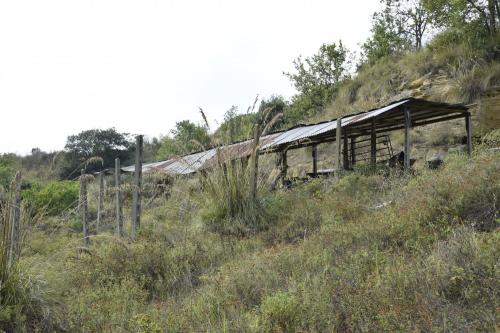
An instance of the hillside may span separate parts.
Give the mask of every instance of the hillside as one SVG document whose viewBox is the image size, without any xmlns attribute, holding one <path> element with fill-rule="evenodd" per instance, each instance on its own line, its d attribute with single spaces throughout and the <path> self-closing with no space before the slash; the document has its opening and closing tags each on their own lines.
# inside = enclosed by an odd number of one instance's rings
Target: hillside
<svg viewBox="0 0 500 333">
<path fill-rule="evenodd" d="M 91 243 L 89 247 L 82 246 L 82 222 L 77 208 L 79 184 L 69 180 L 50 183 L 46 186 L 23 183 L 23 240 L 18 263 L 10 267 L 6 264 L 9 212 L 5 201 L 0 204 L 2 233 L 0 269 L 0 331 L 13 332 L 394 332 L 496 332 L 500 326 L 499 314 L 500 286 L 500 157 L 498 153 L 500 120 L 500 63 L 498 37 L 482 48 L 471 48 L 437 38 L 419 51 L 399 53 L 360 67 L 356 74 L 343 79 L 326 107 L 315 113 L 300 113 L 302 122 L 316 122 L 370 109 L 408 96 L 471 105 L 474 125 L 474 152 L 470 158 L 461 152 L 464 125 L 462 120 L 415 129 L 411 134 L 418 162 L 411 172 L 386 168 L 359 168 L 335 178 L 311 179 L 293 184 L 290 189 L 270 190 L 268 179 L 276 174 L 274 155 L 260 158 L 254 198 L 251 168 L 218 165 L 208 172 L 186 177 L 166 177 L 156 174 L 144 175 L 141 229 L 135 240 L 131 235 L 132 184 L 128 175 L 117 190 L 112 174 L 105 177 L 104 212 L 101 226 L 96 231 L 98 184 L 92 175 L 88 191 Z M 228 121 L 215 134 L 216 140 L 243 139 L 263 112 L 261 108 L 247 116 L 237 116 L 242 127 L 234 134 Z M 310 167 L 310 150 L 304 149 L 290 155 L 291 176 L 302 176 Z M 115 191 L 123 191 L 125 238 L 115 234 Z M 321 148 L 320 168 L 333 165 L 333 144 Z M 442 152 L 443 165 L 434 171 L 425 167 L 425 159 Z M 402 133 L 395 132 L 391 136 L 395 149 L 401 149 Z M 286 126 L 289 105 L 281 109 Z M 175 138 L 168 138 L 169 148 L 175 146 Z M 5 193 L 6 201 L 12 199 L 12 193 Z M 28 173 L 36 174 L 36 164 Z"/>
</svg>

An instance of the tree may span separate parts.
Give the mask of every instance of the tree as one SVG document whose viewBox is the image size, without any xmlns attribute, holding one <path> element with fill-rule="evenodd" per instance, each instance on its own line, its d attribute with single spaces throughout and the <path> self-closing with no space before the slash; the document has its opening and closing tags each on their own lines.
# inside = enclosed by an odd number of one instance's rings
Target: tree
<svg viewBox="0 0 500 333">
<path fill-rule="evenodd" d="M 468 29 L 473 30 L 476 25 L 489 36 L 496 34 L 499 28 L 500 12 L 500 0 L 494 0 L 422 0 L 425 8 L 432 14 L 432 18 L 434 22 L 443 27 L 461 30 Z"/>
<path fill-rule="evenodd" d="M 350 63 L 349 59 L 350 53 L 339 40 L 339 44 L 323 44 L 316 55 L 303 59 L 299 56 L 293 63 L 296 71 L 292 73 L 284 73 L 292 82 L 299 93 L 292 100 L 292 107 L 298 100 L 300 105 L 307 108 L 299 111 L 304 116 L 310 115 L 322 111 L 326 104 L 332 99 L 338 88 L 338 83 L 345 78 L 349 76 L 349 69 Z"/>
<path fill-rule="evenodd" d="M 404 38 L 404 30 L 402 21 L 397 17 L 394 16 L 390 8 L 386 6 L 381 12 L 374 13 L 372 27 L 371 29 L 372 35 L 362 46 L 363 54 L 362 52 L 363 61 L 369 64 L 373 64 L 384 57 L 399 53 L 409 48 L 409 44 L 408 40 Z"/>
<path fill-rule="evenodd" d="M 172 130 L 171 133 L 162 139 L 156 157 L 159 160 L 167 159 L 174 156 L 183 155 L 192 152 L 201 150 L 210 145 L 211 141 L 208 131 L 208 128 L 205 124 L 204 126 L 195 124 L 188 120 L 184 120 L 176 123 L 175 129 Z"/>
<path fill-rule="evenodd" d="M 67 142 L 65 148 L 64 160 L 65 164 L 61 171 L 62 178 L 71 178 L 78 174 L 79 169 L 84 169 L 88 172 L 93 172 L 105 168 L 114 167 L 114 158 L 120 158 L 123 164 L 129 162 L 132 156 L 133 149 L 133 145 L 127 133 L 119 133 L 113 128 L 104 130 L 98 129 L 94 129 L 83 131 L 76 135 L 72 135 L 67 138 Z M 89 162 L 94 161 L 94 163 Z"/>
<path fill-rule="evenodd" d="M 372 64 L 385 57 L 392 55 L 411 49 L 420 49 L 423 45 L 424 38 L 428 31 L 432 20 L 431 14 L 424 5 L 423 0 L 382 0 L 384 7 L 382 11 L 373 14 L 372 36 L 362 45 L 364 62 Z"/>
</svg>

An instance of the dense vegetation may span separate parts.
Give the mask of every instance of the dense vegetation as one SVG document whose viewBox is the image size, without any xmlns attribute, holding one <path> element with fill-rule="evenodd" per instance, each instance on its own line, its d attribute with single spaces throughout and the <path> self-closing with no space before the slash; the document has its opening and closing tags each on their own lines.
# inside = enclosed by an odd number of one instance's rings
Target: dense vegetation
<svg viewBox="0 0 500 333">
<path fill-rule="evenodd" d="M 0 330 L 8 332 L 155 332 L 242 331 L 246 332 L 459 331 L 495 331 L 498 327 L 500 238 L 498 232 L 500 197 L 500 157 L 492 148 L 500 146 L 500 130 L 477 131 L 472 159 L 459 152 L 449 154 L 438 170 L 419 168 L 410 173 L 381 168 L 376 170 L 360 168 L 335 179 L 314 179 L 286 190 L 271 191 L 268 182 L 274 167 L 273 161 L 257 155 L 255 145 L 249 164 L 216 165 L 212 171 L 189 178 L 159 179 L 157 175 L 145 175 L 142 226 L 136 241 L 114 236 L 113 186 L 106 193 L 104 220 L 97 235 L 92 227 L 91 248 L 82 248 L 81 223 L 77 212 L 78 184 L 75 180 L 82 168 L 89 172 L 111 167 L 116 156 L 131 161 L 133 149 L 129 135 L 111 129 L 85 131 L 69 138 L 64 152 L 47 153 L 35 148 L 30 156 L 1 155 L 0 166 Z M 374 15 L 372 33 L 356 63 L 341 41 L 321 46 L 317 54 L 294 61 L 295 72 L 285 74 L 297 88 L 297 94 L 288 101 L 277 95 L 255 103 L 245 114 L 232 107 L 219 128 L 211 130 L 201 109 L 202 124 L 182 120 L 169 135 L 146 142 L 145 160 L 168 158 L 219 144 L 254 137 L 303 121 L 322 120 L 350 112 L 364 110 L 407 94 L 451 102 L 475 103 L 486 89 L 500 83 L 499 2 L 494 0 L 443 1 L 439 0 L 401 1 L 384 0 L 384 9 Z M 8 266 L 3 249 L 8 245 L 9 185 L 16 170 L 23 170 L 23 240 L 18 261 Z M 461 143 L 452 125 L 442 132 L 416 132 L 414 142 L 430 145 Z M 90 217 L 95 221 L 97 188 L 95 181 L 89 189 Z M 126 216 L 130 207 L 131 188 L 123 186 Z M 126 217 L 126 234 L 131 221 Z"/>
</svg>

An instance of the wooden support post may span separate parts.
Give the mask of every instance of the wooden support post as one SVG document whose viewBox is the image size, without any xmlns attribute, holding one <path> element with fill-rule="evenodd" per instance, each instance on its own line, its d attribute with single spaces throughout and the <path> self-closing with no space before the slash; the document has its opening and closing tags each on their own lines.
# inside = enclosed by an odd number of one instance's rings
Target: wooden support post
<svg viewBox="0 0 500 333">
<path fill-rule="evenodd" d="M 376 135 L 375 118 L 372 118 L 371 127 L 371 136 L 370 145 L 371 149 L 370 160 L 370 164 L 372 168 L 375 168 L 376 164 L 377 150 L 377 139 Z"/>
<path fill-rule="evenodd" d="M 101 171 L 98 176 L 99 185 L 98 200 L 97 214 L 96 231 L 98 233 L 102 222 L 104 206 L 104 171 Z"/>
<path fill-rule="evenodd" d="M 336 122 L 336 161 L 336 165 L 335 176 L 339 176 L 339 175 L 341 168 L 341 155 L 342 151 L 341 138 L 341 118 L 339 117 Z"/>
<path fill-rule="evenodd" d="M 317 167 L 317 145 L 313 145 L 312 148 L 312 160 L 313 164 L 312 165 L 312 169 L 313 177 L 317 177 L 318 168 Z"/>
<path fill-rule="evenodd" d="M 283 186 L 286 187 L 286 181 L 288 165 L 287 164 L 287 150 L 283 150 L 280 154 L 281 154 L 281 162 L 280 173 Z"/>
<path fill-rule="evenodd" d="M 350 142 L 350 146 L 351 162 L 351 166 L 354 166 L 356 163 L 356 146 L 355 137 L 351 137 Z"/>
<path fill-rule="evenodd" d="M 349 169 L 349 154 L 348 137 L 346 131 L 347 130 L 344 130 L 343 141 L 343 169 L 345 170 Z"/>
<path fill-rule="evenodd" d="M 143 136 L 139 134 L 136 138 L 136 144 L 135 165 L 134 180 L 133 195 L 132 218 L 132 230 L 131 232 L 133 240 L 136 236 L 136 232 L 140 227 L 141 203 L 142 176 L 143 143 Z"/>
<path fill-rule="evenodd" d="M 123 237 L 123 218 L 122 199 L 121 188 L 120 190 L 121 184 L 121 174 L 120 159 L 116 157 L 115 162 L 115 187 L 116 193 L 115 191 L 116 201 L 116 233 L 118 237 Z"/>
<path fill-rule="evenodd" d="M 408 170 L 410 167 L 410 152 L 411 148 L 410 145 L 410 136 L 411 120 L 411 116 L 410 111 L 406 106 L 404 109 L 405 126 L 404 131 L 404 168 Z"/>
<path fill-rule="evenodd" d="M 245 171 L 248 165 L 249 158 L 251 157 L 248 156 L 246 156 L 241 158 L 241 162 L 242 170 Z"/>
<path fill-rule="evenodd" d="M 80 195 L 79 200 L 80 206 L 79 204 L 81 218 L 83 227 L 83 243 L 85 247 L 89 247 L 90 243 L 88 225 L 88 212 L 87 189 L 87 183 L 86 179 L 85 170 L 81 168 L 80 185 Z"/>
<path fill-rule="evenodd" d="M 250 178 L 251 176 L 250 193 L 251 191 L 252 204 L 256 202 L 257 196 L 258 170 L 259 164 L 259 152 L 260 130 L 260 126 L 255 126 L 254 131 L 254 136 L 252 148 L 251 169 L 251 173 Z"/>
<path fill-rule="evenodd" d="M 470 112 L 467 112 L 465 116 L 466 129 L 467 135 L 467 152 L 469 156 L 469 158 L 472 154 L 472 125 L 471 116 Z"/>
<path fill-rule="evenodd" d="M 18 171 L 15 176 L 13 181 L 11 185 L 11 193 L 12 197 L 10 215 L 11 234 L 10 235 L 10 245 L 8 259 L 8 265 L 10 268 L 17 258 L 18 253 L 19 249 L 20 233 L 20 216 L 21 194 L 21 173 Z"/>
</svg>

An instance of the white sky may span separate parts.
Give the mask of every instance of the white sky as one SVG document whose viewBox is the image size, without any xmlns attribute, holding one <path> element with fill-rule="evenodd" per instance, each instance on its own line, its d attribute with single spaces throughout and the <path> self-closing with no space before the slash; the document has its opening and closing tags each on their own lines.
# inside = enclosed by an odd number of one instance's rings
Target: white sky
<svg viewBox="0 0 500 333">
<path fill-rule="evenodd" d="M 244 112 L 257 94 L 264 98 L 277 93 L 287 98 L 294 94 L 294 89 L 282 72 L 293 70 L 292 61 L 299 55 L 307 56 L 315 53 L 321 44 L 341 40 L 353 51 L 368 37 L 372 13 L 379 8 L 379 0 L 255 0 L 251 1 L 229 0 L 156 0 L 0 0 L 0 152 L 29 153 L 34 146 L 49 151 L 64 148 L 67 136 L 86 129 L 115 127 L 120 131 L 155 136 L 168 133 L 176 121 L 187 119 L 200 122 L 198 106 L 203 108 L 212 124 L 221 120 L 225 111 L 235 104 Z"/>
</svg>

